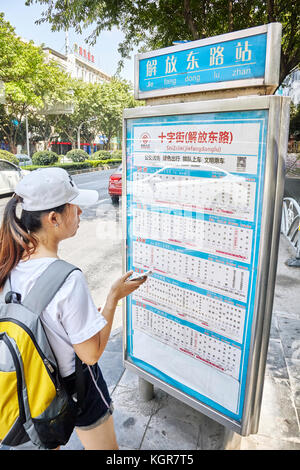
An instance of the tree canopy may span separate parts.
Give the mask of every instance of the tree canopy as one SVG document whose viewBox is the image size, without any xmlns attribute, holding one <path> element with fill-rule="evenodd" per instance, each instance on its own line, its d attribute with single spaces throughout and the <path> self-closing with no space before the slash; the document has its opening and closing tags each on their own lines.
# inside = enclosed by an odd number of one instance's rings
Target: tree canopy
<svg viewBox="0 0 300 470">
<path fill-rule="evenodd" d="M 16 103 L 23 103 L 27 106 L 41 107 L 45 104 L 51 104 L 55 101 L 67 101 L 71 98 L 68 94 L 68 77 L 54 61 L 46 62 L 42 48 L 34 45 L 33 41 L 26 42 L 18 37 L 10 23 L 4 20 L 4 15 L 0 12 L 0 80 L 5 83 L 5 92 L 8 104 L 12 100 Z"/>
<path fill-rule="evenodd" d="M 40 47 L 35 46 L 32 41 L 26 42 L 22 40 L 17 36 L 13 27 L 4 19 L 4 15 L 0 12 L 0 80 L 4 82 L 5 88 L 5 103 L 0 105 L 0 134 L 2 138 L 6 137 L 11 149 L 14 150 L 19 139 L 24 140 L 24 116 L 37 114 L 45 105 L 50 105 L 56 102 L 68 102 L 71 98 L 69 93 L 70 87 L 69 76 L 61 70 L 57 63 L 45 60 L 45 55 Z"/>
<path fill-rule="evenodd" d="M 74 27 L 76 32 L 82 33 L 85 27 L 94 25 L 94 30 L 87 40 L 90 44 L 94 44 L 101 31 L 117 26 L 124 32 L 124 41 L 119 44 L 119 51 L 123 59 L 130 56 L 133 47 L 140 46 L 140 50 L 151 50 L 172 45 L 173 41 L 184 40 L 194 40 L 274 22 L 282 22 L 283 29 L 280 78 L 280 84 L 294 68 L 299 66 L 300 60 L 300 0 L 134 0 L 26 0 L 26 6 L 35 3 L 45 4 L 45 9 L 41 18 L 37 20 L 38 23 L 48 21 L 52 26 L 52 30 L 59 30 L 68 27 Z"/>
<path fill-rule="evenodd" d="M 73 114 L 59 116 L 56 120 L 55 127 L 61 136 L 65 136 L 75 146 L 77 142 L 77 129 L 83 123 L 81 130 L 81 140 L 87 142 L 91 142 L 97 133 L 104 134 L 108 140 L 107 144 L 108 146 L 112 137 L 120 137 L 122 133 L 123 109 L 141 104 L 134 100 L 130 85 L 125 81 L 114 79 L 111 81 L 98 84 L 85 83 L 79 80 L 72 80 L 74 110 Z"/>
<path fill-rule="evenodd" d="M 25 127 L 25 116 L 27 116 L 32 139 L 36 141 L 43 141 L 46 149 L 53 137 L 59 136 L 70 141 L 73 146 L 77 146 L 77 129 L 82 124 L 81 137 L 87 142 L 92 142 L 97 133 L 105 134 L 109 143 L 112 137 L 120 137 L 122 130 L 122 114 L 124 108 L 136 106 L 138 102 L 134 100 L 131 87 L 125 80 L 119 80 L 115 78 L 109 82 L 94 84 L 71 78 L 69 74 L 62 70 L 56 62 L 47 60 L 43 50 L 32 42 L 26 42 L 17 36 L 13 27 L 4 19 L 4 15 L 0 14 L 0 78 L 5 84 L 5 103 L 0 105 L 0 139 L 5 139 L 8 143 L 11 150 L 15 152 L 17 144 L 23 144 L 26 138 Z M 45 109 L 58 103 L 72 101 L 74 109 L 73 114 L 63 114 L 57 115 L 49 113 L 45 114 Z"/>
</svg>

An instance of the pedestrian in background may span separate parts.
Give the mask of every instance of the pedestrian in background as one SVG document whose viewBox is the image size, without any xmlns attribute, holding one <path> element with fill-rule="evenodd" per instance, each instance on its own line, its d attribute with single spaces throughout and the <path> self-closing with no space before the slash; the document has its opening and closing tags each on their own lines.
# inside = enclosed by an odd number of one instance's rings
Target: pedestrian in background
<svg viewBox="0 0 300 470">
<path fill-rule="evenodd" d="M 41 320 L 51 347 L 56 358 L 61 376 L 70 395 L 75 393 L 75 352 L 84 364 L 85 390 L 84 408 L 78 414 L 75 429 L 85 449 L 101 450 L 118 448 L 114 427 L 112 401 L 98 363 L 109 339 L 115 311 L 119 300 L 134 292 L 146 279 L 127 282 L 132 272 L 128 272 L 112 285 L 103 308 L 97 309 L 92 299 L 84 276 L 80 270 L 75 270 L 68 277 L 41 315 Z M 66 171 L 59 168 L 38 169 L 25 176 L 17 185 L 13 196 L 6 206 L 0 233 L 0 291 L 10 275 L 12 290 L 21 294 L 23 300 L 44 270 L 58 258 L 59 242 L 75 235 L 80 224 L 81 206 L 88 206 L 96 203 L 98 199 L 97 191 L 79 190 Z M 21 216 L 16 215 L 19 202 L 22 206 Z M 99 276 L 101 276 L 101 266 L 99 266 Z"/>
</svg>

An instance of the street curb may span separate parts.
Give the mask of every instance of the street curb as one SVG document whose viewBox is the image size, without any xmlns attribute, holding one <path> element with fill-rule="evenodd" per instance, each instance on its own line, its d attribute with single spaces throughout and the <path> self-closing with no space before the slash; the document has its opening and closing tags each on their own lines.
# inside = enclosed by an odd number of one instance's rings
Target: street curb
<svg viewBox="0 0 300 470">
<path fill-rule="evenodd" d="M 83 170 L 71 170 L 67 172 L 71 175 L 72 175 L 84 173 L 99 171 L 107 170 L 118 167 L 120 164 L 120 162 L 117 163 L 109 165 L 106 165 L 106 164 L 99 167 L 82 169 Z"/>
</svg>

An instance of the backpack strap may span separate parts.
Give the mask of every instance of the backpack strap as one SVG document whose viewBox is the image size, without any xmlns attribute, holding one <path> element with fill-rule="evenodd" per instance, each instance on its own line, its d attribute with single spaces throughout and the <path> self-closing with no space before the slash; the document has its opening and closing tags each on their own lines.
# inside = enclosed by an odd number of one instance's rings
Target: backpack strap
<svg viewBox="0 0 300 470">
<path fill-rule="evenodd" d="M 1 292 L 0 293 L 0 303 L 6 303 L 4 304 L 11 303 L 20 303 L 21 301 L 21 294 L 13 291 L 12 290 L 10 274 L 5 282 L 5 283 Z"/>
<path fill-rule="evenodd" d="M 58 259 L 49 265 L 37 280 L 22 303 L 26 307 L 38 315 L 40 315 L 50 302 L 70 274 L 75 270 L 79 270 L 81 269 L 63 260 Z M 84 402 L 85 390 L 85 385 L 82 368 L 82 362 L 75 353 L 75 365 L 76 381 L 77 401 L 78 407 L 82 408 Z"/>
<path fill-rule="evenodd" d="M 58 259 L 49 265 L 37 280 L 23 301 L 22 304 L 30 310 L 38 315 L 40 315 L 50 302 L 70 274 L 75 270 L 79 270 L 81 269 L 63 260 Z"/>
<path fill-rule="evenodd" d="M 2 289 L 0 292 L 0 302 L 6 303 L 5 302 L 5 297 L 7 293 L 11 290 L 10 281 L 9 276 L 6 280 Z"/>
</svg>

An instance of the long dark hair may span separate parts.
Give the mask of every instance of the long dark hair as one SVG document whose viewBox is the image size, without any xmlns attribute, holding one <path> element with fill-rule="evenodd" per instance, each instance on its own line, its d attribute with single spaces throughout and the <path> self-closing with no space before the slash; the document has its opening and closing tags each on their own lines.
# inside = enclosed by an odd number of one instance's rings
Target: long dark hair
<svg viewBox="0 0 300 470">
<path fill-rule="evenodd" d="M 14 194 L 5 207 L 2 223 L 0 230 L 0 289 L 2 289 L 12 269 L 17 265 L 21 258 L 28 259 L 35 251 L 38 245 L 38 240 L 35 234 L 42 226 L 41 219 L 43 215 L 52 211 L 60 213 L 64 211 L 67 204 L 51 209 L 40 211 L 30 211 L 22 210 L 20 219 L 16 214 L 17 204 L 23 200 L 18 195 Z"/>
</svg>

